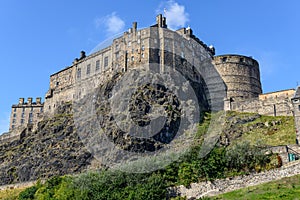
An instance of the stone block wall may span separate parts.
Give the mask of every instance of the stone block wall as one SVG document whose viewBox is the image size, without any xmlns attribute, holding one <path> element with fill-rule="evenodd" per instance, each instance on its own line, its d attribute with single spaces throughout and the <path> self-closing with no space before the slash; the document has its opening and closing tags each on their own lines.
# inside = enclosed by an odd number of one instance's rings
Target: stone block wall
<svg viewBox="0 0 300 200">
<path fill-rule="evenodd" d="M 257 61 L 250 57 L 243 56 L 239 55 L 222 55 L 214 57 L 214 65 L 224 81 L 226 86 L 227 98 L 236 101 L 236 100 L 247 99 L 251 98 L 258 97 L 258 95 L 262 93 L 261 83 L 260 80 L 260 76 L 259 65 Z"/>
<path fill-rule="evenodd" d="M 227 101 L 228 106 L 228 110 L 243 112 L 258 113 L 263 115 L 276 116 L 293 116 L 293 107 L 291 99 L 293 96 L 295 91 L 292 89 L 288 89 L 290 90 L 286 90 L 275 92 L 258 95 L 260 97 L 243 100 L 231 102 Z"/>
<path fill-rule="evenodd" d="M 180 186 L 172 188 L 169 188 L 169 196 L 178 196 L 187 197 L 187 199 L 196 199 L 200 198 L 204 196 L 213 196 L 246 187 L 257 185 L 264 183 L 281 179 L 281 178 L 288 177 L 300 174 L 300 161 L 295 161 L 290 164 L 277 169 L 259 173 L 253 173 L 249 175 L 240 176 L 229 178 L 216 180 L 212 182 L 209 181 L 205 182 L 196 183 L 192 183 L 188 189 L 184 186 Z"/>
<path fill-rule="evenodd" d="M 9 131 L 20 128 L 25 127 L 28 125 L 33 125 L 33 129 L 37 123 L 41 118 L 43 111 L 44 103 L 42 102 L 40 97 L 36 98 L 36 101 L 33 101 L 33 98 L 29 97 L 25 103 L 24 98 L 20 98 L 18 104 L 16 104 L 12 105 L 11 113 L 10 118 L 10 124 Z"/>
</svg>

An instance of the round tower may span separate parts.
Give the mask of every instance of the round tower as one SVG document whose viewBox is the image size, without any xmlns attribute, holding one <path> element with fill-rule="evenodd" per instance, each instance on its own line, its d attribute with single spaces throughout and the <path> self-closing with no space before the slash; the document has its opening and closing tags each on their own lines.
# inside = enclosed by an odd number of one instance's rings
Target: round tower
<svg viewBox="0 0 300 200">
<path fill-rule="evenodd" d="M 258 95 L 262 93 L 262 89 L 261 87 L 259 66 L 258 62 L 254 59 L 250 57 L 238 55 L 222 55 L 214 57 L 214 64 L 218 72 L 222 78 L 226 86 L 227 97 L 230 101 L 234 101 L 239 100 L 251 98 L 258 97 Z"/>
</svg>

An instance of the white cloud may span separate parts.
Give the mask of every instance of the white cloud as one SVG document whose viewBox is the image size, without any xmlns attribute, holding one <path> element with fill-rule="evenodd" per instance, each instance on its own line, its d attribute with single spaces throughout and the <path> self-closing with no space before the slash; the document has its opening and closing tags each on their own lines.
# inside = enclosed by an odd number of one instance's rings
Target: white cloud
<svg viewBox="0 0 300 200">
<path fill-rule="evenodd" d="M 164 12 L 164 14 L 166 18 L 168 27 L 171 29 L 176 29 L 184 27 L 189 20 L 189 15 L 185 10 L 185 6 L 179 4 L 173 0 L 170 0 L 166 2 L 161 4 L 159 10 L 161 13 L 163 8 Z"/>
<path fill-rule="evenodd" d="M 101 18 L 97 18 L 95 21 L 96 28 L 102 28 L 103 25 L 106 29 L 107 34 L 115 34 L 121 32 L 123 29 L 124 31 L 125 23 L 119 16 L 117 16 L 116 12 L 114 12 L 106 16 Z"/>
</svg>

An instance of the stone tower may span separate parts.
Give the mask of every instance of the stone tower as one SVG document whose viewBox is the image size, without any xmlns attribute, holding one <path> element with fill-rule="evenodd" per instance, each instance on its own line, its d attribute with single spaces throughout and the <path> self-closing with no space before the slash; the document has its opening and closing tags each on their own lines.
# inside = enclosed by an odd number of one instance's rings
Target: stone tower
<svg viewBox="0 0 300 200">
<path fill-rule="evenodd" d="M 224 81 L 226 86 L 227 96 L 227 100 L 234 101 L 258 97 L 262 93 L 262 89 L 260 80 L 260 76 L 259 65 L 257 61 L 250 57 L 238 55 L 222 55 L 214 57 L 214 64 L 217 70 Z"/>
</svg>

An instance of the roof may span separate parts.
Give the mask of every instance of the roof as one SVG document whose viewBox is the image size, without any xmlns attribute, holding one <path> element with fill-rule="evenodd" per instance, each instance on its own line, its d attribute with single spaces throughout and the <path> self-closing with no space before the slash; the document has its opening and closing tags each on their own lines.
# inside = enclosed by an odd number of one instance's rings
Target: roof
<svg viewBox="0 0 300 200">
<path fill-rule="evenodd" d="M 300 98 L 300 86 L 297 86 L 297 88 L 295 94 L 293 98 Z"/>
</svg>

